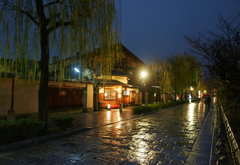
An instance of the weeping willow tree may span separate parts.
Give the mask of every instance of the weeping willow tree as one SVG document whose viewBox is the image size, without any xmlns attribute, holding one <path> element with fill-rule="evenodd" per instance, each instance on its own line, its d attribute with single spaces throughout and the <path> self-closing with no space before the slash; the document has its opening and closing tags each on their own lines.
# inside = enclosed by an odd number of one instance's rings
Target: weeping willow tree
<svg viewBox="0 0 240 165">
<path fill-rule="evenodd" d="M 181 95 L 181 101 L 182 99 L 182 95 L 186 92 L 184 91 L 189 90 L 189 87 L 192 86 L 195 91 L 198 89 L 199 85 L 199 75 L 200 69 L 197 58 L 191 55 L 186 52 L 185 52 L 182 54 L 176 53 L 175 55 L 170 57 L 168 60 L 172 66 L 171 75 L 172 88 L 173 88 L 176 94 L 178 94 L 177 93 Z"/>
<path fill-rule="evenodd" d="M 171 82 L 170 77 L 171 71 L 171 67 L 170 63 L 169 63 L 164 60 L 154 59 L 151 65 L 152 75 L 153 73 L 155 77 L 159 77 L 158 80 L 159 89 L 163 91 L 164 104 L 165 102 L 166 104 L 166 92 L 171 92 L 172 90 Z"/>
<path fill-rule="evenodd" d="M 50 57 L 57 53 L 60 62 L 58 80 L 65 79 L 64 74 L 66 67 L 66 62 L 74 64 L 82 65 L 84 62 L 78 57 L 82 55 L 87 56 L 92 49 L 101 48 L 97 58 L 102 65 L 104 73 L 110 73 L 111 68 L 113 68 L 114 58 L 119 57 L 120 43 L 120 35 L 118 35 L 118 22 L 116 17 L 115 4 L 114 0 L 0 0 L 0 7 L 1 49 L 1 56 L 0 71 L 5 74 L 10 72 L 15 73 L 15 77 L 26 81 L 30 80 L 35 81 L 37 75 L 39 81 L 38 98 L 38 119 L 45 122 L 45 129 L 47 126 L 47 96 L 49 76 L 49 63 Z M 85 62 L 87 61 L 88 57 L 86 57 Z"/>
</svg>

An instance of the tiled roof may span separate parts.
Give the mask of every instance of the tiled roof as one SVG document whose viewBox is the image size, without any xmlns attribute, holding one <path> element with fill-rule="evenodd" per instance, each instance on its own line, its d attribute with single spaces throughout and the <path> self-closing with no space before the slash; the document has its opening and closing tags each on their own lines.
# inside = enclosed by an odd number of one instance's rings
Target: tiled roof
<svg viewBox="0 0 240 165">
<path fill-rule="evenodd" d="M 123 87 L 136 88 L 141 88 L 139 86 L 130 84 L 126 84 L 116 80 L 107 80 L 99 81 L 98 79 L 98 84 L 109 85 L 122 85 Z"/>
<path fill-rule="evenodd" d="M 132 76 L 128 74 L 121 71 L 116 70 L 112 70 L 112 75 L 117 76 L 123 76 L 130 77 Z"/>
</svg>

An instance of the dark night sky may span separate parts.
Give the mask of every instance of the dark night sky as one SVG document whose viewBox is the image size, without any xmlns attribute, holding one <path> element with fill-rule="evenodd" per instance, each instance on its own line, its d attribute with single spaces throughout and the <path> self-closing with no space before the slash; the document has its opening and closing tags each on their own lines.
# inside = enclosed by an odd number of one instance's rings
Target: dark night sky
<svg viewBox="0 0 240 165">
<path fill-rule="evenodd" d="M 156 57 L 164 57 L 171 54 L 175 54 L 175 52 L 183 53 L 185 51 L 189 51 L 189 46 L 185 41 L 182 34 L 193 35 L 198 31 L 203 33 L 207 30 L 217 31 L 216 26 L 218 22 L 218 12 L 222 14 L 224 18 L 234 17 L 240 10 L 240 0 L 120 0 L 116 2 L 116 6 L 119 15 L 120 11 L 120 7 L 119 3 L 121 3 L 121 14 L 122 44 L 147 64 L 149 64 L 152 59 Z"/>
</svg>

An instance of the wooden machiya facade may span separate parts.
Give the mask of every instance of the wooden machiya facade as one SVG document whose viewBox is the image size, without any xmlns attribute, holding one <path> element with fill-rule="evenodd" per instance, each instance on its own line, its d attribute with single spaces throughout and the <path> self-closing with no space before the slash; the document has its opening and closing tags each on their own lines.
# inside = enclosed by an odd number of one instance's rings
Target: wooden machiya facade
<svg viewBox="0 0 240 165">
<path fill-rule="evenodd" d="M 85 112 L 90 112 L 94 111 L 93 103 L 94 97 L 94 84 L 91 82 L 73 81 L 73 82 L 65 80 L 59 84 L 59 82 L 55 81 L 51 81 L 49 82 L 48 91 L 48 99 L 47 97 L 48 104 L 48 108 L 53 109 L 53 111 L 59 108 L 77 108 L 82 111 Z M 84 93 L 88 93 L 85 95 L 84 97 Z"/>
<path fill-rule="evenodd" d="M 134 105 L 138 105 L 142 103 L 142 96 L 141 87 L 142 83 L 140 79 L 140 74 L 145 68 L 146 70 L 147 65 L 131 52 L 128 49 L 122 45 L 122 61 L 120 62 L 116 62 L 112 71 L 112 74 L 110 78 L 101 83 L 101 76 L 97 77 L 98 81 L 100 82 L 99 87 L 99 104 L 100 108 L 107 108 L 109 103 L 111 108 L 119 107 L 119 103 L 123 103 L 123 106 Z"/>
<path fill-rule="evenodd" d="M 82 107 L 83 105 L 83 87 L 61 87 L 61 88 L 58 86 L 49 86 L 48 89 L 48 106 L 49 108 L 64 107 Z"/>
<path fill-rule="evenodd" d="M 107 108 L 108 106 L 108 104 L 110 104 L 110 108 L 115 108 L 119 107 L 119 103 L 123 103 L 123 106 L 133 105 L 137 105 L 141 103 L 140 98 L 141 92 L 139 91 L 139 87 L 131 88 L 127 87 L 124 85 L 107 85 L 104 87 L 99 88 L 99 98 L 100 108 Z"/>
</svg>

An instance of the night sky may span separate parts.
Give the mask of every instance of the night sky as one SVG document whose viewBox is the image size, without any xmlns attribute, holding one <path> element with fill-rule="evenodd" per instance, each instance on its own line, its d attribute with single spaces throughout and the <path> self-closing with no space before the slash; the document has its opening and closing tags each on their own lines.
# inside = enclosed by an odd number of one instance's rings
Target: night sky
<svg viewBox="0 0 240 165">
<path fill-rule="evenodd" d="M 164 57 L 177 52 L 182 53 L 185 51 L 189 51 L 189 45 L 184 41 L 183 35 L 192 35 L 196 34 L 196 31 L 204 33 L 207 30 L 217 31 L 218 16 L 218 12 L 222 14 L 224 18 L 234 17 L 240 10 L 240 0 L 120 0 L 116 2 L 116 7 L 118 11 L 118 15 L 121 13 L 122 44 L 148 65 L 154 57 Z M 119 4 L 119 3 L 121 3 L 121 9 Z"/>
</svg>

